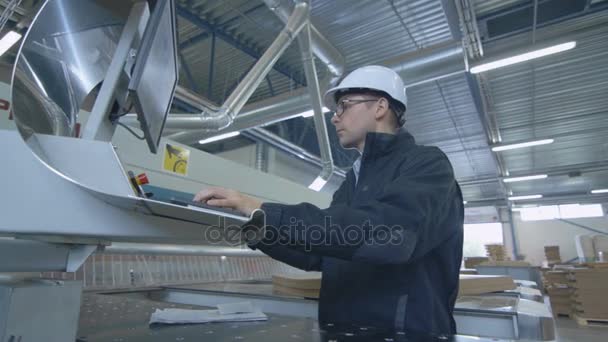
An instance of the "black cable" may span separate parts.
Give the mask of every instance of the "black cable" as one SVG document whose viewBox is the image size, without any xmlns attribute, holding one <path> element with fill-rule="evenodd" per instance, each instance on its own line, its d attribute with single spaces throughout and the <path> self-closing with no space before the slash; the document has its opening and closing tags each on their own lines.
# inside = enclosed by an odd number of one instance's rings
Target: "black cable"
<svg viewBox="0 0 608 342">
<path fill-rule="evenodd" d="M 141 140 L 145 140 L 145 137 L 139 135 L 129 127 L 126 125 L 120 122 L 116 121 L 115 123 L 129 131 L 130 133 L 138 139 Z"/>
<path fill-rule="evenodd" d="M 123 116 L 127 114 L 132 110 L 133 106 L 133 104 L 128 108 L 123 110 L 123 112 L 119 114 L 112 114 L 109 116 L 109 120 L 110 120 L 112 124 L 116 124 L 123 127 L 139 140 L 145 140 L 145 136 L 141 136 L 139 135 L 129 127 L 123 123 L 119 122 L 119 119 Z M 119 105 L 116 101 L 112 109 L 113 111 L 117 111 Z"/>
<path fill-rule="evenodd" d="M 134 105 L 132 103 L 131 106 L 128 108 L 123 110 L 123 112 L 119 114 L 111 114 L 109 117 L 110 121 L 113 123 L 115 123 L 119 118 L 128 114 L 129 114 L 132 109 Z M 117 104 L 114 105 L 117 106 Z"/>
</svg>

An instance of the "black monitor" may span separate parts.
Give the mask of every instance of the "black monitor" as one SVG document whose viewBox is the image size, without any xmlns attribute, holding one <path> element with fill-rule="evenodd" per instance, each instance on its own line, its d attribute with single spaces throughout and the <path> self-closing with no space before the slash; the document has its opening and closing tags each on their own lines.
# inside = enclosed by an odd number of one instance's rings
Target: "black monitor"
<svg viewBox="0 0 608 342">
<path fill-rule="evenodd" d="M 175 7 L 174 0 L 157 0 L 153 8 L 138 50 L 129 86 L 129 93 L 133 102 L 143 132 L 151 152 L 157 153 L 164 125 L 170 110 L 174 94 L 178 81 L 179 72 L 178 68 Z"/>
</svg>

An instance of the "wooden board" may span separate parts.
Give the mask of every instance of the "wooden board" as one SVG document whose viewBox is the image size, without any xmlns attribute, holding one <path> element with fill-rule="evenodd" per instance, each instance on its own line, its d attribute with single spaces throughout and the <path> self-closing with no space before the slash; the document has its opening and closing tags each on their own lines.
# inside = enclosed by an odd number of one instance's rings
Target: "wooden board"
<svg viewBox="0 0 608 342">
<path fill-rule="evenodd" d="M 479 266 L 491 266 L 510 267 L 529 267 L 532 265 L 531 264 L 525 261 L 514 261 L 506 260 L 504 261 L 490 261 L 479 264 Z"/>
<path fill-rule="evenodd" d="M 464 258 L 465 268 L 469 269 L 473 269 L 478 265 L 483 262 L 486 262 L 490 260 L 486 257 L 466 257 L 468 258 Z"/>
<path fill-rule="evenodd" d="M 308 290 L 316 290 L 320 289 L 321 285 L 321 272 L 308 272 L 301 274 L 281 274 L 273 275 L 272 279 L 273 285 L 297 289 Z"/>
<path fill-rule="evenodd" d="M 473 295 L 516 289 L 517 287 L 512 278 L 508 276 L 473 275 L 460 275 L 459 296 Z"/>
<path fill-rule="evenodd" d="M 317 298 L 319 290 L 321 286 L 321 273 L 311 272 L 312 273 L 300 274 L 278 275 L 273 275 L 273 288 L 281 293 L 307 297 Z M 517 287 L 512 278 L 508 276 L 478 275 L 460 275 L 459 296 L 474 295 L 516 289 Z"/>
<path fill-rule="evenodd" d="M 273 284 L 273 292 L 280 294 L 298 297 L 309 298 L 315 298 L 315 299 L 319 298 L 320 293 L 320 289 L 299 289 L 281 286 L 279 285 Z"/>
<path fill-rule="evenodd" d="M 466 268 L 468 269 L 460 269 L 460 274 L 463 275 L 477 275 L 478 273 L 476 269 L 470 269 Z"/>
</svg>

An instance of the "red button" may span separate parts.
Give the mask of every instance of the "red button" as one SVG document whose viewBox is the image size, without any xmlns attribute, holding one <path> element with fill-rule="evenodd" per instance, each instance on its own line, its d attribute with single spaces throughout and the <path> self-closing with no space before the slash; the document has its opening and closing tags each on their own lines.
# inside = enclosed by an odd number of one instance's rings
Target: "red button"
<svg viewBox="0 0 608 342">
<path fill-rule="evenodd" d="M 140 174 L 139 174 L 136 179 L 137 179 L 137 183 L 140 185 L 148 184 L 149 182 L 149 181 L 146 174 L 144 173 Z"/>
</svg>

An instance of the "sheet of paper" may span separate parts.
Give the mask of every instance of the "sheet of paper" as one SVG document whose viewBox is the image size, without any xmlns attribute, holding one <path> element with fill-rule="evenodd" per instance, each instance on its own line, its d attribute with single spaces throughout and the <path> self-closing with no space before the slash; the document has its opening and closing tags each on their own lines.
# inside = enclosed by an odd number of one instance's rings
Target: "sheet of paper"
<svg viewBox="0 0 608 342">
<path fill-rule="evenodd" d="M 167 324 L 209 323 L 216 322 L 234 322 L 257 321 L 264 321 L 268 319 L 266 315 L 260 311 L 245 313 L 238 313 L 222 315 L 219 310 L 201 310 L 175 309 L 158 309 L 151 315 L 150 324 L 158 323 Z"/>
<path fill-rule="evenodd" d="M 242 302 L 222 304 L 217 305 L 219 310 L 220 314 L 225 315 L 231 314 L 246 313 L 250 313 L 256 311 L 251 302 L 247 301 L 248 302 Z"/>
</svg>

